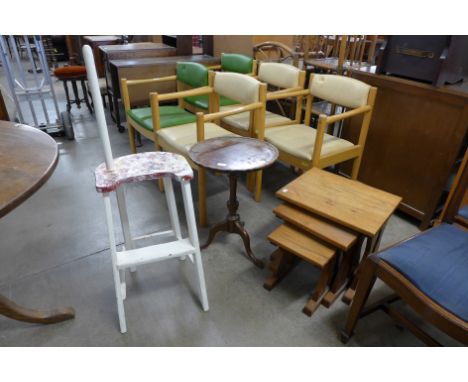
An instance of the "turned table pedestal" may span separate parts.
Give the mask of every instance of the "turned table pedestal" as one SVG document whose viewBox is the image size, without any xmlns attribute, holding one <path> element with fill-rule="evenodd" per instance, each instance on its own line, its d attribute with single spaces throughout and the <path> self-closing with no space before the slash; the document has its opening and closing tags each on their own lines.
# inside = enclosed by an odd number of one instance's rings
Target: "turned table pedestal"
<svg viewBox="0 0 468 382">
<path fill-rule="evenodd" d="M 263 262 L 254 256 L 250 246 L 250 237 L 238 213 L 239 203 L 237 199 L 237 182 L 238 176 L 242 173 L 259 171 L 272 164 L 278 158 L 278 151 L 274 146 L 266 142 L 251 138 L 239 137 L 221 137 L 206 140 L 196 144 L 190 149 L 189 153 L 190 157 L 194 163 L 206 169 L 227 174 L 229 177 L 230 191 L 229 199 L 227 203 L 228 214 L 225 220 L 213 226 L 210 230 L 207 242 L 200 248 L 204 249 L 209 246 L 218 232 L 225 232 L 238 234 L 242 238 L 247 256 L 258 268 L 264 268 Z"/>
</svg>

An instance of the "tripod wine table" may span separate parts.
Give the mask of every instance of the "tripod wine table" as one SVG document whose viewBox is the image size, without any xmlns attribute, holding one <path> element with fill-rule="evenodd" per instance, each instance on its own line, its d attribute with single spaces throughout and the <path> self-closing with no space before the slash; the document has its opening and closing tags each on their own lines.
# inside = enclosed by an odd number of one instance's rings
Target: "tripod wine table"
<svg viewBox="0 0 468 382">
<path fill-rule="evenodd" d="M 222 231 L 237 234 L 241 236 L 248 257 L 258 268 L 264 268 L 263 262 L 255 257 L 250 246 L 250 237 L 244 226 L 237 211 L 239 206 L 237 198 L 237 180 L 240 173 L 258 171 L 263 169 L 274 163 L 278 156 L 278 151 L 274 146 L 266 142 L 251 138 L 241 137 L 220 137 L 206 140 L 196 144 L 190 149 L 189 154 L 192 161 L 199 166 L 209 170 L 227 174 L 229 177 L 230 191 L 229 199 L 227 203 L 228 214 L 225 220 L 213 226 L 210 230 L 208 240 L 201 248 L 204 249 L 210 245 L 217 233 Z"/>
</svg>

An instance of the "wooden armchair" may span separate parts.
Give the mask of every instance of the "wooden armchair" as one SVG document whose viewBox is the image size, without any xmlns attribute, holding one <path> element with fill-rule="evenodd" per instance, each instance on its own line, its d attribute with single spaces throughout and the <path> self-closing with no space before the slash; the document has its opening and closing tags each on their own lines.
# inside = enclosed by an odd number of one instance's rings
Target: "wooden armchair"
<svg viewBox="0 0 468 382">
<path fill-rule="evenodd" d="M 380 309 L 388 314 L 401 325 L 404 326 L 425 343 L 431 346 L 441 346 L 437 341 L 394 308 L 391 303 L 401 299 L 425 320 L 443 332 L 468 346 L 468 227 L 458 218 L 468 218 L 468 200 L 467 196 L 468 180 L 468 149 L 442 212 L 434 228 L 430 229 L 367 258 L 360 274 L 356 292 L 350 309 L 345 327 L 341 334 L 341 340 L 346 343 L 353 334 L 358 319 Z M 394 294 L 363 309 L 377 277 L 394 290 Z"/>
<path fill-rule="evenodd" d="M 365 36 L 367 35 L 338 35 L 328 36 L 310 36 L 306 41 L 304 48 L 304 67 L 310 67 L 316 72 L 344 74 L 351 74 L 350 69 L 358 68 L 362 66 L 370 66 L 373 62 L 377 44 L 377 35 Z"/>
<path fill-rule="evenodd" d="M 221 53 L 221 61 L 220 65 L 212 66 L 208 69 L 214 70 L 218 70 L 227 72 L 231 72 L 249 75 L 255 75 L 257 70 L 257 61 L 252 57 L 246 55 L 234 53 Z"/>
<path fill-rule="evenodd" d="M 266 129 L 259 136 L 276 146 L 279 151 L 279 160 L 283 161 L 302 170 L 306 170 L 312 167 L 323 168 L 353 159 L 353 164 L 351 178 L 356 179 L 358 174 L 370 122 L 377 89 L 355 79 L 334 75 L 311 75 L 309 89 L 283 93 L 282 96 L 297 96 L 301 95 L 307 97 L 304 124 L 293 124 Z M 357 144 L 326 133 L 328 126 L 338 122 L 359 115 L 363 115 L 363 119 Z M 346 112 L 330 116 L 320 115 L 318 121 L 317 129 L 310 127 L 312 106 L 314 96 L 348 108 Z"/>
<path fill-rule="evenodd" d="M 267 101 L 276 101 L 290 98 L 289 93 L 299 90 L 303 90 L 305 82 L 305 72 L 291 65 L 280 63 L 273 63 L 265 62 L 260 64 L 257 79 L 271 87 L 273 86 L 276 90 L 267 92 Z M 234 133 L 243 136 L 259 138 L 258 131 L 252 129 L 253 123 L 253 113 L 242 113 L 223 118 L 221 122 L 221 126 Z M 292 119 L 280 114 L 268 111 L 265 114 L 265 128 L 300 123 L 302 108 L 303 95 L 293 96 L 295 106 Z M 235 106 L 221 106 L 221 111 L 228 110 Z"/>
<path fill-rule="evenodd" d="M 176 75 L 158 78 L 137 80 L 130 80 L 122 79 L 121 84 L 123 101 L 126 113 L 131 152 L 136 154 L 135 135 L 135 130 L 152 141 L 156 142 L 153 124 L 152 112 L 150 107 L 136 108 L 132 108 L 132 103 L 130 97 L 131 89 L 140 85 L 159 84 L 166 82 L 177 82 L 177 88 L 187 90 L 187 89 L 208 86 L 208 70 L 204 65 L 193 62 L 178 62 L 176 66 Z M 187 123 L 195 122 L 196 118 L 193 113 L 187 111 L 189 103 L 183 99 L 178 99 L 178 105 L 165 105 L 160 107 L 159 127 L 164 128 Z"/>
<path fill-rule="evenodd" d="M 280 42 L 272 41 L 267 41 L 258 44 L 253 47 L 253 54 L 255 59 L 259 62 L 270 62 L 287 63 L 292 65 L 298 67 L 299 63 L 299 54 L 293 50 L 288 46 Z"/>
<path fill-rule="evenodd" d="M 240 113 L 254 111 L 254 124 L 260 129 L 264 121 L 266 90 L 266 85 L 249 76 L 236 73 L 220 72 L 209 72 L 209 86 L 191 90 L 161 95 L 154 93 L 150 94 L 154 130 L 156 139 L 156 149 L 178 153 L 187 158 L 192 168 L 198 171 L 199 213 L 199 221 L 202 226 L 206 226 L 206 202 L 205 171 L 190 160 L 188 152 L 192 145 L 202 140 L 216 137 L 234 135 L 217 124 L 224 117 Z M 160 102 L 184 98 L 199 95 L 207 95 L 210 99 L 212 105 L 210 109 L 216 111 L 210 114 L 196 113 L 196 121 L 167 128 L 161 128 L 161 107 Z M 228 97 L 243 105 L 224 111 L 219 111 L 220 97 Z M 261 172 L 257 175 L 261 180 Z"/>
</svg>

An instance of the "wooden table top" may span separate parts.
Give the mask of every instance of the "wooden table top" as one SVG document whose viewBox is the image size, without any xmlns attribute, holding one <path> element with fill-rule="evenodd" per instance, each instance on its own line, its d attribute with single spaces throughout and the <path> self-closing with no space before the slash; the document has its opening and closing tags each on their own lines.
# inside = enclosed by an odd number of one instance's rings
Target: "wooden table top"
<svg viewBox="0 0 468 382">
<path fill-rule="evenodd" d="M 212 56 L 206 55 L 191 55 L 187 56 L 180 56 L 158 57 L 150 57 L 129 59 L 111 60 L 110 64 L 118 68 L 131 67 L 139 67 L 144 66 L 159 65 L 163 63 L 169 63 L 181 61 L 206 62 L 212 61 L 215 63 L 219 63 L 220 59 Z"/>
<path fill-rule="evenodd" d="M 99 36 L 101 35 L 98 35 L 94 36 L 83 36 L 83 39 L 92 42 L 99 42 L 116 41 L 121 39 L 121 37 L 114 35 L 107 35 Z"/>
<path fill-rule="evenodd" d="M 189 151 L 189 155 L 193 162 L 202 167 L 213 170 L 223 172 L 244 172 L 262 169 L 274 163 L 278 156 L 278 150 L 272 145 L 266 142 L 251 138 L 241 137 L 220 137 L 206 140 L 193 145 Z"/>
<path fill-rule="evenodd" d="M 161 43 L 145 42 L 139 43 L 120 44 L 116 45 L 104 45 L 99 47 L 100 50 L 106 53 L 121 51 L 149 50 L 168 49 L 175 50 L 175 48 L 166 44 Z"/>
<path fill-rule="evenodd" d="M 344 226 L 367 236 L 374 237 L 380 230 L 398 206 L 402 198 L 353 180 L 318 169 L 313 168 L 279 190 L 275 195 L 279 198 Z"/>
<path fill-rule="evenodd" d="M 0 217 L 4 216 L 24 201 L 43 185 L 53 172 L 58 161 L 58 148 L 56 142 L 47 134 L 35 128 L 25 125 L 4 121 L 0 121 Z"/>
</svg>

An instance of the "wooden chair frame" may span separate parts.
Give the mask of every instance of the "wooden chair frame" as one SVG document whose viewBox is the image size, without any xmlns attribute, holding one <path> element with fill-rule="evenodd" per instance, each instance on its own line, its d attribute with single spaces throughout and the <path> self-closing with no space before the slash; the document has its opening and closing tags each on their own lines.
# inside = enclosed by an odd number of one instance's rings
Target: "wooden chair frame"
<svg viewBox="0 0 468 382">
<path fill-rule="evenodd" d="M 299 54 L 295 52 L 288 46 L 280 42 L 274 41 L 267 41 L 255 45 L 253 48 L 253 54 L 254 58 L 261 62 L 262 60 L 257 57 L 257 54 L 263 54 L 267 62 L 283 62 L 289 59 L 293 60 L 292 61 L 292 65 L 298 67 L 299 63 Z M 270 51 L 275 51 L 278 57 L 273 59 L 266 54 Z"/>
<path fill-rule="evenodd" d="M 425 343 L 430 346 L 439 346 L 441 344 L 390 305 L 394 301 L 401 299 L 427 321 L 448 335 L 468 346 L 468 323 L 447 310 L 420 291 L 408 278 L 382 259 L 376 253 L 366 259 L 360 274 L 356 292 L 350 309 L 345 327 L 341 334 L 341 339 L 345 344 L 353 334 L 358 319 L 380 309 L 390 315 L 395 321 L 404 326 Z M 456 216 L 456 212 L 453 212 L 456 204 L 456 210 L 467 201 L 463 196 L 467 194 L 468 180 L 468 150 L 466 150 L 465 155 L 441 214 L 435 223 L 436 227 L 444 221 L 451 222 Z M 397 293 L 370 305 L 364 309 L 368 297 L 377 278 L 381 280 Z M 468 226 L 458 223 L 455 218 L 455 224 L 463 229 L 468 230 Z M 390 247 L 394 247 L 419 235 L 419 234 Z"/>
<path fill-rule="evenodd" d="M 177 81 L 177 76 L 175 75 L 169 76 L 156 78 L 133 80 L 128 80 L 124 77 L 121 81 L 122 97 L 124 105 L 125 113 L 127 121 L 127 127 L 129 136 L 130 148 L 132 153 L 136 153 L 135 134 L 135 130 L 142 135 L 151 141 L 156 142 L 154 134 L 154 128 L 152 133 L 151 132 L 142 127 L 134 120 L 128 115 L 128 112 L 131 108 L 131 103 L 129 93 L 129 88 L 134 86 L 152 84 L 156 84 L 164 82 Z"/>
<path fill-rule="evenodd" d="M 368 97 L 367 104 L 354 109 L 351 109 L 339 114 L 328 116 L 324 114 L 319 115 L 317 127 L 317 133 L 312 158 L 312 160 L 307 160 L 297 157 L 279 149 L 279 155 L 278 159 L 298 168 L 302 170 L 307 170 L 313 167 L 324 168 L 336 164 L 350 160 L 354 160 L 351 175 L 351 179 L 357 179 L 371 118 L 377 92 L 377 88 L 371 86 Z M 339 153 L 335 154 L 321 155 L 321 151 L 325 134 L 330 125 L 361 114 L 363 115 L 363 119 L 357 144 Z M 306 107 L 304 121 L 305 125 L 310 126 L 314 96 L 309 89 L 283 93 L 281 95 L 286 97 L 301 96 L 306 97 Z M 313 79 L 313 73 L 310 77 L 311 82 Z M 264 137 L 264 131 L 260 136 Z M 272 95 L 270 99 L 275 98 Z"/>
<path fill-rule="evenodd" d="M 179 107 L 183 108 L 195 114 L 198 112 L 206 113 L 208 111 L 208 113 L 212 113 L 217 111 L 213 109 L 213 103 L 209 101 L 209 106 L 208 110 L 197 107 L 188 103 L 183 100 L 185 99 L 179 99 L 178 102 Z M 253 59 L 252 68 L 252 72 L 244 74 L 246 75 L 254 77 L 256 76 L 257 66 L 257 60 Z M 182 91 L 190 89 L 188 85 L 181 82 L 177 80 L 177 91 Z M 206 68 L 210 71 L 223 71 L 222 65 L 221 64 L 217 65 L 209 66 Z M 225 53 L 220 54 L 224 55 Z"/>
<path fill-rule="evenodd" d="M 205 140 L 205 133 L 204 126 L 206 122 L 213 122 L 219 125 L 219 121 L 226 116 L 252 111 L 254 115 L 254 127 L 257 126 L 263 131 L 262 124 L 264 124 L 264 117 L 266 106 L 266 84 L 260 84 L 259 95 L 259 101 L 251 104 L 244 105 L 225 111 L 219 111 L 219 94 L 216 93 L 213 86 L 214 84 L 215 72 L 210 71 L 209 76 L 209 86 L 180 92 L 162 94 L 154 93 L 150 93 L 150 97 L 153 119 L 153 130 L 152 139 L 155 143 L 155 150 L 160 151 L 161 149 L 172 152 L 173 148 L 158 139 L 157 132 L 160 128 L 159 119 L 159 105 L 160 101 L 177 100 L 189 96 L 206 94 L 210 95 L 210 107 L 214 112 L 207 114 L 200 112 L 196 112 L 197 142 Z M 206 170 L 198 166 L 189 158 L 187 159 L 191 167 L 198 172 L 199 215 L 199 224 L 204 227 L 207 226 L 206 201 Z M 261 183 L 262 171 L 257 171 L 255 176 L 256 180 L 256 185 L 255 194 L 261 193 Z"/>
<path fill-rule="evenodd" d="M 311 65 L 321 70 L 335 72 L 339 74 L 343 74 L 350 75 L 352 71 L 353 67 L 359 67 L 363 65 L 371 65 L 376 50 L 377 42 L 377 35 L 336 35 L 330 52 L 326 52 L 324 56 L 320 58 L 310 57 L 310 41 L 307 39 L 304 45 L 304 66 Z M 366 62 L 364 62 L 364 56 L 366 52 L 366 44 L 369 44 Z M 325 36 L 327 40 L 328 45 L 329 36 Z"/>
<path fill-rule="evenodd" d="M 290 88 L 286 88 L 271 92 L 267 92 L 266 97 L 266 102 L 290 98 L 295 98 L 295 105 L 294 118 L 289 122 L 283 122 L 273 123 L 268 125 L 264 122 L 265 129 L 274 127 L 300 123 L 302 112 L 303 96 L 302 94 L 292 95 L 299 91 L 304 90 L 306 75 L 306 71 L 300 71 L 299 75 L 298 86 Z M 259 136 L 259 132 L 252 128 L 253 124 L 253 116 L 251 112 L 250 121 L 250 128 L 248 131 L 235 127 L 224 121 L 221 121 L 221 126 L 226 129 L 238 135 L 253 138 L 262 139 L 264 138 Z M 257 74 L 253 77 L 258 79 Z"/>
</svg>

